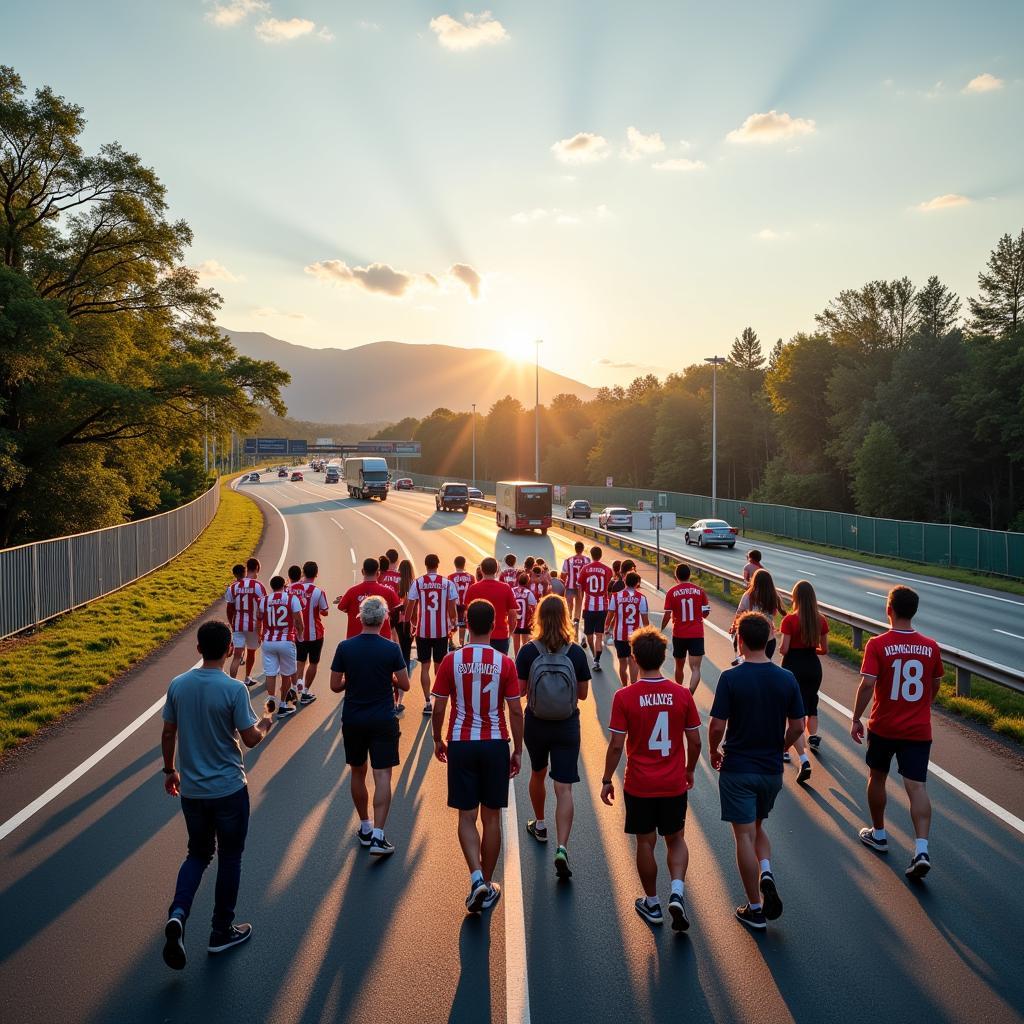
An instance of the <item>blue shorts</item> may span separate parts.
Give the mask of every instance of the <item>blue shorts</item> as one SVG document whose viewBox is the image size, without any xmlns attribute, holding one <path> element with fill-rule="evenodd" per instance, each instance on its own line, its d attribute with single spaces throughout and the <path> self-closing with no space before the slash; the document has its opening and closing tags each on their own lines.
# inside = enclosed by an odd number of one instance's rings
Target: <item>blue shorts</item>
<svg viewBox="0 0 1024 1024">
<path fill-rule="evenodd" d="M 721 820 L 737 824 L 748 824 L 767 818 L 782 787 L 784 775 L 720 771 L 719 784 L 721 808 Z"/>
</svg>

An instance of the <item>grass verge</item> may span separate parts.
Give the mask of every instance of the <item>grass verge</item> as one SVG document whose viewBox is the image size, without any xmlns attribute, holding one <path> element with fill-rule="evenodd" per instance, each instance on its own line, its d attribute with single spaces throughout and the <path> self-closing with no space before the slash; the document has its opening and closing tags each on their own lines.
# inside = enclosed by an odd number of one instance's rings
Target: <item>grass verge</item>
<svg viewBox="0 0 1024 1024">
<path fill-rule="evenodd" d="M 94 695 L 127 669 L 160 647 L 222 595 L 232 564 L 251 555 L 261 536 L 263 520 L 257 504 L 232 490 L 223 481 L 220 506 L 212 523 L 192 546 L 166 566 L 115 593 L 53 621 L 31 636 L 6 642 L 0 650 L 0 754 Z"/>
</svg>

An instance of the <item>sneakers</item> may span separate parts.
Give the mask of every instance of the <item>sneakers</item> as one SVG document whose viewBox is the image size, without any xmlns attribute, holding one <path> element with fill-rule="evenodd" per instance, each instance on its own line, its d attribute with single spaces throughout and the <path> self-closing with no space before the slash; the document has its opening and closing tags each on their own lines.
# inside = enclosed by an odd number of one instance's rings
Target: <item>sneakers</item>
<svg viewBox="0 0 1024 1024">
<path fill-rule="evenodd" d="M 482 903 L 482 909 L 489 909 L 495 905 L 501 896 L 501 890 L 498 884 L 492 882 L 488 887 L 486 895 Z"/>
<path fill-rule="evenodd" d="M 210 954 L 221 953 L 248 940 L 251 936 L 253 930 L 251 924 L 246 923 L 230 927 L 226 932 L 211 932 L 208 950 Z"/>
<path fill-rule="evenodd" d="M 357 831 L 357 838 L 361 846 L 366 847 L 370 847 L 372 844 L 372 830 L 364 832 L 360 827 Z"/>
<path fill-rule="evenodd" d="M 548 839 L 547 828 L 537 828 L 537 822 L 534 818 L 527 821 L 526 828 L 527 832 L 537 841 L 541 843 L 546 843 Z"/>
<path fill-rule="evenodd" d="M 289 703 L 282 703 L 278 706 L 277 717 L 280 719 L 286 718 L 294 714 L 296 710 L 295 706 Z"/>
<path fill-rule="evenodd" d="M 182 970 L 186 965 L 187 960 L 184 942 L 184 921 L 179 916 L 172 914 L 166 924 L 164 932 L 166 941 L 163 950 L 163 960 L 167 966 L 175 970 Z"/>
<path fill-rule="evenodd" d="M 286 699 L 287 702 L 294 702 L 298 700 L 298 692 L 294 686 L 291 686 L 287 692 Z"/>
<path fill-rule="evenodd" d="M 760 891 L 762 896 L 763 914 L 767 920 L 776 920 L 782 915 L 783 905 L 776 886 L 773 874 L 767 871 L 760 874 Z"/>
<path fill-rule="evenodd" d="M 790 764 L 792 760 L 790 753 L 787 751 L 783 753 L 783 762 L 786 764 Z"/>
<path fill-rule="evenodd" d="M 248 677 L 244 678 L 244 685 L 247 687 L 251 687 L 255 684 L 255 680 Z"/>
<path fill-rule="evenodd" d="M 379 838 L 373 837 L 369 845 L 369 852 L 371 856 L 382 857 L 389 856 L 395 852 L 395 846 L 384 836 Z"/>
<path fill-rule="evenodd" d="M 424 704 L 423 715 L 428 716 L 432 715 L 432 705 L 429 701 Z"/>
<path fill-rule="evenodd" d="M 805 783 L 811 778 L 812 770 L 809 761 L 801 761 L 800 768 L 797 779 L 798 783 Z"/>
<path fill-rule="evenodd" d="M 672 930 L 678 932 L 683 932 L 688 930 L 689 926 L 689 922 L 685 912 L 683 897 L 681 895 L 673 893 L 670 897 L 668 907 Z"/>
<path fill-rule="evenodd" d="M 394 713 L 396 717 L 400 717 L 405 711 L 404 704 L 399 703 L 394 706 Z"/>
<path fill-rule="evenodd" d="M 472 884 L 470 893 L 466 900 L 466 908 L 469 913 L 479 913 L 483 908 L 485 900 L 489 897 L 490 887 L 482 880 Z"/>
<path fill-rule="evenodd" d="M 914 879 L 922 879 L 931 869 L 929 853 L 923 852 L 915 855 L 905 871 L 905 875 L 909 878 Z"/>
<path fill-rule="evenodd" d="M 572 877 L 572 871 L 569 865 L 567 851 L 564 846 L 559 846 L 556 851 L 554 861 L 556 874 L 559 879 L 563 880 L 567 880 Z"/>
<path fill-rule="evenodd" d="M 742 907 L 736 908 L 735 915 L 737 919 L 749 928 L 756 931 L 761 931 L 766 930 L 767 926 L 766 917 L 763 909 L 752 909 L 748 903 Z"/>
<path fill-rule="evenodd" d="M 888 845 L 887 838 L 881 839 L 876 838 L 873 833 L 873 829 L 869 827 L 865 827 L 860 830 L 858 834 L 860 839 L 863 844 L 876 851 L 882 853 L 888 853 Z"/>
<path fill-rule="evenodd" d="M 299 703 L 303 706 L 310 704 L 316 701 L 317 695 L 308 690 L 304 690 L 300 696 Z"/>
<path fill-rule="evenodd" d="M 593 664 L 593 671 L 603 671 L 602 665 L 596 657 Z"/>
<path fill-rule="evenodd" d="M 664 916 L 660 904 L 652 907 L 647 902 L 645 898 L 637 898 L 634 905 L 637 913 L 651 925 L 661 925 L 664 920 Z"/>
<path fill-rule="evenodd" d="M 816 734 L 808 737 L 808 745 L 811 750 L 815 752 L 819 751 L 821 743 L 821 737 Z"/>
</svg>

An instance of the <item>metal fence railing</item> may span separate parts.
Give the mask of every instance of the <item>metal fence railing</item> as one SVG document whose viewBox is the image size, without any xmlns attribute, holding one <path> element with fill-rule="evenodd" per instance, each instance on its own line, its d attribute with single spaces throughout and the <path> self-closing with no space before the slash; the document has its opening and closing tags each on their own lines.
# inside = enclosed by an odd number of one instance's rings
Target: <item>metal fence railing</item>
<svg viewBox="0 0 1024 1024">
<path fill-rule="evenodd" d="M 213 519 L 220 502 L 220 483 L 214 483 L 205 493 L 188 504 L 162 514 L 116 526 L 0 550 L 0 638 L 15 634 L 111 593 L 167 563 L 193 543 Z"/>
<path fill-rule="evenodd" d="M 1024 578 L 1024 533 L 992 530 L 954 525 L 885 519 L 825 510 L 815 510 L 765 503 L 719 498 L 714 514 L 710 496 L 646 489 L 568 484 L 566 501 L 578 498 L 590 500 L 594 506 L 621 505 L 636 509 L 638 500 L 651 501 L 655 509 L 674 512 L 680 519 L 694 520 L 716 515 L 739 527 L 744 521 L 747 529 L 777 536 L 868 554 L 898 558 L 930 565 L 963 568 L 1015 578 Z M 410 473 L 417 485 L 437 487 L 443 478 Z M 494 493 L 494 482 L 481 480 L 476 483 L 486 496 Z M 746 509 L 746 517 L 740 515 L 740 509 Z"/>
</svg>

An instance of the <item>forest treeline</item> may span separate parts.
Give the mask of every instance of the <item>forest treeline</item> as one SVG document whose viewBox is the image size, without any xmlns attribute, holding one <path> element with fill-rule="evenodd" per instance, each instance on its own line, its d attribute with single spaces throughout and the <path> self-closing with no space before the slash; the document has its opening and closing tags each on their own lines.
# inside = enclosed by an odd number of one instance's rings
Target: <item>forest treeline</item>
<svg viewBox="0 0 1024 1024">
<path fill-rule="evenodd" d="M 1001 236 L 978 278 L 977 293 L 965 303 L 935 276 L 920 284 L 909 279 L 879 280 L 842 291 L 815 318 L 816 330 L 765 347 L 752 326 L 740 331 L 718 372 L 718 487 L 720 496 L 889 517 L 1024 530 L 1022 467 L 1024 460 L 1024 233 Z M 649 373 L 622 387 L 602 388 L 591 402 L 563 393 L 541 410 L 541 476 L 549 482 L 603 484 L 610 475 L 616 484 L 708 494 L 711 486 L 712 366 L 700 362 L 661 380 Z M 477 417 L 477 477 L 490 480 L 534 475 L 534 411 L 508 396 Z M 376 435 L 421 441 L 421 472 L 469 478 L 472 471 L 472 415 L 440 407 L 424 419 L 406 418 Z"/>
</svg>

